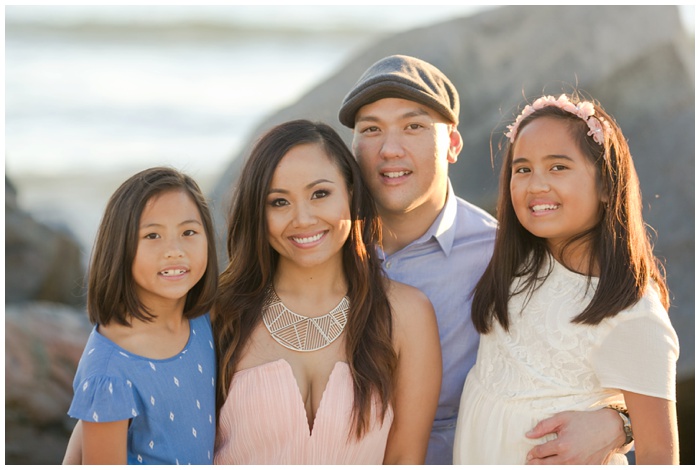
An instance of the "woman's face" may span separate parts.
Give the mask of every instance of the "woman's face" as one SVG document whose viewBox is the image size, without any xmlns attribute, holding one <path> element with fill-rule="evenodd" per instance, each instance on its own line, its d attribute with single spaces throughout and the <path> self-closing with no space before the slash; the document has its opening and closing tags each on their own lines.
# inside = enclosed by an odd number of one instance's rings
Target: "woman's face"
<svg viewBox="0 0 700 470">
<path fill-rule="evenodd" d="M 338 263 L 342 265 L 342 248 L 348 238 L 352 225 L 348 190 L 343 175 L 320 144 L 311 143 L 296 146 L 286 153 L 275 169 L 268 193 L 265 212 L 269 233 L 269 243 L 280 256 L 280 266 L 289 263 L 298 267 L 315 267 L 328 263 Z"/>
</svg>

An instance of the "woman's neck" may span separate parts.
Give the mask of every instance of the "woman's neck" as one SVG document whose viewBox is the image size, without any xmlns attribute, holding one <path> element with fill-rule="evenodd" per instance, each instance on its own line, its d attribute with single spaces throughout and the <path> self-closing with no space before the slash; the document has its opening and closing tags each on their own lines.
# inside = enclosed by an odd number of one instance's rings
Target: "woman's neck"
<svg viewBox="0 0 700 470">
<path fill-rule="evenodd" d="M 297 313 L 307 315 L 335 307 L 340 299 L 347 293 L 348 285 L 342 267 L 342 262 L 336 263 L 327 263 L 321 266 L 311 267 L 302 267 L 288 263 L 281 262 L 278 266 L 273 281 L 273 286 L 277 294 L 289 309 Z"/>
</svg>

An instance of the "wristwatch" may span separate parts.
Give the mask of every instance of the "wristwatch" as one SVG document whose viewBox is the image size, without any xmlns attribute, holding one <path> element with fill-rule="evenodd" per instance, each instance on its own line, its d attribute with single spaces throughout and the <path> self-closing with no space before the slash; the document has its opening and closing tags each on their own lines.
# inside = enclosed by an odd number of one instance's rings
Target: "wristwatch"
<svg viewBox="0 0 700 470">
<path fill-rule="evenodd" d="M 622 446 L 626 446 L 634 440 L 631 423 L 627 409 L 621 405 L 607 405 L 606 407 L 614 410 L 618 413 L 623 423 L 623 430 L 625 434 L 626 438 L 625 442 Z"/>
</svg>

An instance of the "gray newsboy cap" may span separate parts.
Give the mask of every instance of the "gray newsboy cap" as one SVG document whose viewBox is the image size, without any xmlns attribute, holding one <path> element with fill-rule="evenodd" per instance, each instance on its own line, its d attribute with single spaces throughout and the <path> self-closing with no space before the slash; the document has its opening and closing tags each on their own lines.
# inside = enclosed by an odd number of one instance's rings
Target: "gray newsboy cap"
<svg viewBox="0 0 700 470">
<path fill-rule="evenodd" d="M 402 98 L 420 103 L 436 111 L 453 123 L 458 123 L 460 106 L 458 92 L 452 83 L 441 71 L 431 64 L 413 57 L 401 55 L 394 55 L 382 59 L 371 66 L 360 78 L 353 88 L 344 99 L 339 112 L 339 121 L 347 127 L 354 128 L 356 112 L 363 106 L 384 98 Z"/>
</svg>

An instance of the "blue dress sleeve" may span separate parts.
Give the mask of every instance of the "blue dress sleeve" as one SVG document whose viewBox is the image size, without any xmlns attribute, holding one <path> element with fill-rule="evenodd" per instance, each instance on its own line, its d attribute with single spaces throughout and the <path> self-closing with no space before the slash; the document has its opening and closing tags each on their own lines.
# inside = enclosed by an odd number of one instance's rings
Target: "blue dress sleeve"
<svg viewBox="0 0 700 470">
<path fill-rule="evenodd" d="M 123 378 L 104 376 L 90 376 L 79 383 L 74 392 L 74 396 L 68 414 L 74 418 L 90 422 L 109 422 L 130 419 L 138 415 L 138 411 L 130 381 Z"/>
</svg>

